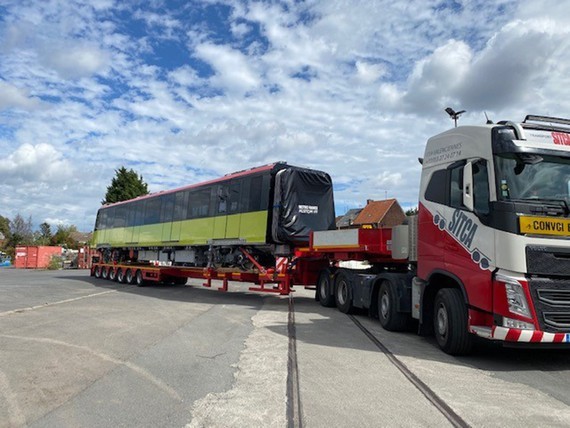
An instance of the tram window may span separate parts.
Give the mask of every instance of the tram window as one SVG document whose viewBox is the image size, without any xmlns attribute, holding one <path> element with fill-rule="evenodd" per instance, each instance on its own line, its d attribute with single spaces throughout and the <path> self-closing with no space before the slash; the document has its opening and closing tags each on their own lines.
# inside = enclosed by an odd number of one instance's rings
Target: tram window
<svg viewBox="0 0 570 428">
<path fill-rule="evenodd" d="M 269 207 L 269 196 L 270 182 L 271 178 L 270 175 L 265 175 L 263 177 L 260 195 L 260 210 L 267 210 Z"/>
<path fill-rule="evenodd" d="M 96 219 L 95 230 L 98 230 L 103 229 L 102 224 L 103 216 L 103 212 L 105 211 L 99 210 L 97 214 Z"/>
<path fill-rule="evenodd" d="M 227 213 L 228 209 L 228 201 L 229 191 L 227 185 L 218 185 L 217 190 L 216 205 L 218 214 L 223 214 Z"/>
<path fill-rule="evenodd" d="M 174 210 L 173 221 L 178 221 L 186 219 L 187 212 L 186 214 L 188 203 L 188 198 L 189 194 L 188 190 L 183 192 L 177 192 L 175 195 Z"/>
<path fill-rule="evenodd" d="M 252 177 L 249 188 L 248 203 L 248 212 L 258 211 L 261 209 L 260 206 L 261 193 L 262 183 L 262 176 Z"/>
<path fill-rule="evenodd" d="M 146 204 L 146 200 L 142 200 L 144 201 L 137 202 L 137 204 L 135 210 L 135 217 L 134 226 L 142 226 L 144 223 L 144 217 Z"/>
<path fill-rule="evenodd" d="M 108 228 L 109 229 L 114 227 L 115 207 L 111 207 L 106 210 L 106 222 L 105 220 L 106 228 Z"/>
<path fill-rule="evenodd" d="M 125 225 L 126 217 L 126 210 L 124 205 L 120 205 L 116 207 L 115 212 L 115 216 L 113 226 L 117 228 L 126 226 Z"/>
<path fill-rule="evenodd" d="M 154 224 L 159 222 L 160 218 L 160 213 L 161 201 L 159 197 L 154 197 L 146 201 L 144 224 Z"/>
<path fill-rule="evenodd" d="M 188 218 L 196 218 L 205 217 L 209 215 L 210 204 L 211 196 L 211 187 L 207 187 L 191 192 L 189 197 Z"/>
<path fill-rule="evenodd" d="M 175 194 L 168 194 L 161 196 L 161 209 L 160 222 L 162 223 L 167 222 L 171 222 L 173 217 L 174 211 Z"/>
<path fill-rule="evenodd" d="M 236 180 L 231 183 L 229 187 L 228 206 L 228 212 L 233 214 L 240 212 L 240 197 L 242 185 L 242 180 Z"/>
<path fill-rule="evenodd" d="M 131 227 L 141 225 L 137 223 L 137 219 L 138 217 L 142 217 L 140 213 L 141 211 L 144 213 L 143 209 L 144 207 L 144 201 L 138 201 L 129 204 L 127 221 L 127 226 Z"/>
</svg>

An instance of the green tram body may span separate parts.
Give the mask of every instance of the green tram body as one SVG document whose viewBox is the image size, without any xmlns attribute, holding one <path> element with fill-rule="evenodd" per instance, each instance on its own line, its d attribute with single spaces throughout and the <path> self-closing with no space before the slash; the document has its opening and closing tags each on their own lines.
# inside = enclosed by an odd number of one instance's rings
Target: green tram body
<svg viewBox="0 0 570 428">
<path fill-rule="evenodd" d="M 215 259 L 223 265 L 234 265 L 245 258 L 239 254 L 239 248 L 251 248 L 258 254 L 273 256 L 278 252 L 286 255 L 292 246 L 308 240 L 307 225 L 311 226 L 311 230 L 324 230 L 334 228 L 334 203 L 332 197 L 332 182 L 327 173 L 293 166 L 284 163 L 277 163 L 227 175 L 219 179 L 104 206 L 98 210 L 93 240 L 96 248 L 101 250 L 107 262 L 111 257 L 136 261 L 161 260 L 179 264 L 203 266 L 212 258 L 212 249 L 216 250 Z M 301 175 L 303 184 L 297 187 L 298 178 L 289 179 L 292 186 L 279 182 L 280 172 Z M 287 225 L 300 220 L 302 224 L 287 230 Z M 303 216 L 311 220 L 307 223 L 302 221 Z"/>
</svg>

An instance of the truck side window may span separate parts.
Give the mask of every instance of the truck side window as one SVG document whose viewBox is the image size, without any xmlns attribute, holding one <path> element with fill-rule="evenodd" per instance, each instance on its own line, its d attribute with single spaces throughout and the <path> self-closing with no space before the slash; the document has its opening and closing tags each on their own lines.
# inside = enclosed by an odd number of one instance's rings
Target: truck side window
<svg viewBox="0 0 570 428">
<path fill-rule="evenodd" d="M 456 208 L 466 208 L 463 204 L 463 174 L 464 166 L 459 166 L 450 170 L 450 206 Z"/>
<path fill-rule="evenodd" d="M 447 204 L 447 190 L 447 170 L 440 170 L 434 172 L 431 177 L 426 189 L 425 196 L 427 200 L 441 204 Z"/>
<path fill-rule="evenodd" d="M 474 198 L 474 210 L 480 214 L 489 214 L 489 184 L 487 170 L 487 162 L 483 160 L 480 160 L 473 164 L 473 176 Z"/>
</svg>

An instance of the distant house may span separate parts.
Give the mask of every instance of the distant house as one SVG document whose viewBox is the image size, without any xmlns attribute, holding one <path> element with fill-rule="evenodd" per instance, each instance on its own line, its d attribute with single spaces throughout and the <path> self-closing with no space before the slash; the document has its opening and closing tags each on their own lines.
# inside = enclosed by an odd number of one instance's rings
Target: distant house
<svg viewBox="0 0 570 428">
<path fill-rule="evenodd" d="M 378 201 L 368 200 L 366 205 L 358 214 L 352 223 L 352 227 L 367 228 L 389 228 L 394 226 L 403 224 L 406 218 L 406 215 L 396 199 L 388 199 Z"/>
<path fill-rule="evenodd" d="M 5 237 L 3 233 L 1 231 L 0 233 L 0 247 L 2 247 L 3 246 L 5 241 Z"/>
<path fill-rule="evenodd" d="M 355 219 L 362 210 L 362 208 L 358 208 L 356 209 L 350 209 L 345 215 L 341 216 L 336 219 L 336 225 L 337 229 L 344 229 L 353 227 L 353 223 Z"/>
<path fill-rule="evenodd" d="M 71 236 L 72 240 L 77 243 L 78 246 L 82 246 L 87 245 L 90 243 L 92 236 L 92 232 L 87 233 L 81 232 L 71 232 L 70 236 Z"/>
</svg>

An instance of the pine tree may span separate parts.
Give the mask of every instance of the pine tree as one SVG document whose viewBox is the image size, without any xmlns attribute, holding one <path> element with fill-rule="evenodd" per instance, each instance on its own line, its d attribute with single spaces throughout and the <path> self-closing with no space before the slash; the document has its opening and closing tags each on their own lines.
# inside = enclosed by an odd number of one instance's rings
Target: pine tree
<svg viewBox="0 0 570 428">
<path fill-rule="evenodd" d="M 116 175 L 112 180 L 111 185 L 107 187 L 105 198 L 102 202 L 102 204 L 119 202 L 148 194 L 148 185 L 143 181 L 143 177 L 138 174 L 132 169 L 127 170 L 124 166 L 115 171 Z"/>
</svg>

